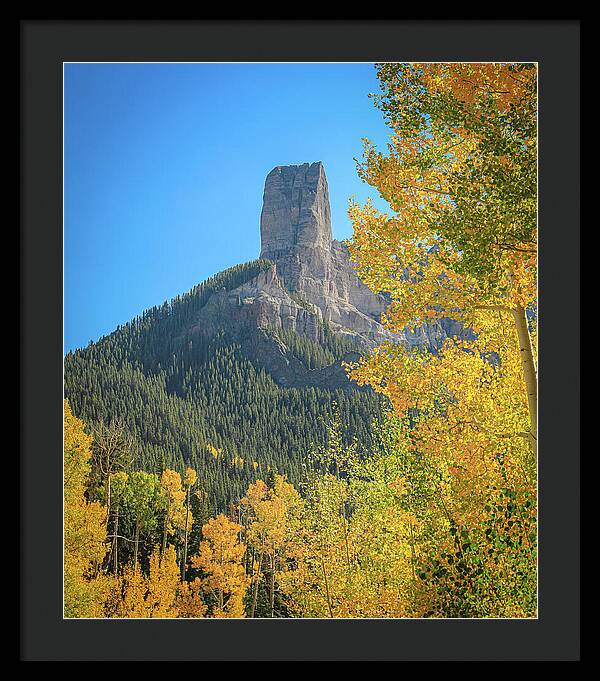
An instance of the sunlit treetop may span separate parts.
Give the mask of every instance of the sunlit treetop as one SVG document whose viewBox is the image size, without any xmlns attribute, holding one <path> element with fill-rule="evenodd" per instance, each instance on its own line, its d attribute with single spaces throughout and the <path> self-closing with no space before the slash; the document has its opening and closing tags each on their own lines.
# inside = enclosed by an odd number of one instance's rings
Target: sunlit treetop
<svg viewBox="0 0 600 681">
<path fill-rule="evenodd" d="M 435 246 L 435 259 L 457 274 L 471 278 L 482 294 L 514 295 L 520 304 L 531 302 L 535 286 L 537 231 L 537 70 L 534 64 L 382 64 L 377 66 L 382 93 L 373 97 L 392 130 L 386 154 L 378 150 L 365 138 L 365 154 L 358 171 L 362 178 L 377 189 L 396 214 L 384 216 L 368 205 L 359 212 L 364 228 L 356 230 L 357 210 L 352 217 L 355 225 L 353 253 L 358 262 L 360 274 L 381 290 L 391 282 L 376 281 L 384 271 L 392 280 L 404 272 L 405 262 L 418 262 Z M 361 255 L 370 253 L 368 263 Z"/>
</svg>

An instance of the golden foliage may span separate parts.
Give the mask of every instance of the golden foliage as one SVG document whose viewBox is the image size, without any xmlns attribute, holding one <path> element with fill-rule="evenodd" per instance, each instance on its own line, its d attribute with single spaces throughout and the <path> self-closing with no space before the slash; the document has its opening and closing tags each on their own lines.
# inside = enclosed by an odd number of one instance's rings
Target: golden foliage
<svg viewBox="0 0 600 681">
<path fill-rule="evenodd" d="M 253 592 L 250 616 L 254 616 L 257 601 L 259 581 L 268 570 L 269 582 L 268 588 L 271 616 L 274 617 L 276 583 L 281 572 L 287 570 L 287 561 L 293 554 L 294 535 L 297 530 L 303 503 L 299 494 L 283 475 L 276 474 L 270 489 L 261 479 L 249 486 L 246 496 L 240 501 L 240 510 L 248 519 L 246 537 L 253 550 L 252 570 L 253 582 Z"/>
<path fill-rule="evenodd" d="M 177 531 L 183 531 L 186 527 L 186 515 L 188 519 L 188 531 L 191 527 L 191 520 L 187 514 L 185 503 L 186 497 L 186 493 L 182 485 L 181 477 L 179 473 L 170 469 L 165 469 L 162 473 L 160 485 L 165 511 L 163 534 L 163 551 L 164 551 L 168 537 L 173 535 Z M 185 472 L 188 480 L 192 474 L 196 473 L 190 469 L 186 469 L 192 473 Z"/>
<path fill-rule="evenodd" d="M 97 617 L 102 615 L 102 609 L 107 587 L 106 580 L 99 574 L 101 565 L 107 551 L 105 522 L 106 518 L 106 509 L 97 502 L 88 503 L 85 496 L 90 474 L 90 466 L 92 438 L 85 433 L 83 422 L 72 415 L 69 404 L 65 400 L 64 408 L 64 617 Z"/>
<path fill-rule="evenodd" d="M 164 470 L 160 476 L 142 471 L 124 472 L 114 461 L 99 468 L 114 519 L 131 532 L 128 564 L 117 562 L 118 536 L 113 537 L 114 560 L 107 561 L 106 508 L 89 500 L 91 439 L 65 402 L 64 468 L 65 608 L 66 617 L 235 618 L 258 612 L 306 617 L 532 617 L 537 611 L 537 503 L 536 496 L 537 414 L 536 288 L 537 284 L 537 72 L 532 64 L 383 64 L 377 67 L 383 94 L 376 100 L 392 130 L 386 154 L 367 141 L 359 173 L 390 205 L 390 214 L 380 212 L 370 203 L 349 205 L 355 235 L 349 247 L 361 279 L 374 291 L 388 293 L 391 303 L 382 320 L 388 329 L 401 335 L 450 316 L 468 330 L 431 353 L 388 342 L 350 368 L 354 379 L 388 397 L 391 411 L 375 431 L 375 442 L 368 456 L 358 456 L 354 445 L 343 445 L 339 426 L 330 428 L 328 445 L 309 460 L 302 495 L 280 474 L 250 485 L 237 510 L 241 525 L 221 514 L 202 525 L 198 554 L 192 558 L 193 580 L 184 582 L 191 517 L 190 490 L 198 482 L 195 470 Z M 259 464 L 236 454 L 227 460 L 230 470 Z M 183 530 L 181 567 L 169 540 Z M 140 546 L 153 546 L 162 532 L 162 546 L 138 558 Z M 258 604 L 259 585 L 264 584 L 269 603 Z M 223 450 L 205 445 L 215 459 L 223 458 Z"/>
<path fill-rule="evenodd" d="M 149 573 L 146 577 L 138 568 L 131 564 L 126 567 L 121 576 L 114 578 L 113 591 L 107 603 L 107 614 L 114 617 L 125 618 L 174 618 L 180 616 L 179 604 L 184 600 L 187 617 L 190 610 L 189 587 L 181 584 L 174 546 L 169 545 L 162 556 L 157 546 L 150 556 Z"/>
<path fill-rule="evenodd" d="M 201 580 L 202 587 L 214 594 L 216 601 L 210 616 L 220 618 L 228 617 L 233 618 L 245 616 L 244 598 L 248 584 L 242 561 L 247 547 L 239 539 L 241 526 L 221 514 L 207 522 L 202 528 L 202 539 L 198 554 L 192 560 L 193 567 L 201 570 L 204 576 Z"/>
<path fill-rule="evenodd" d="M 397 468 L 397 479 L 388 481 L 393 489 L 409 490 L 399 498 L 404 509 L 415 512 L 424 537 L 413 546 L 413 566 L 422 574 L 415 604 L 417 614 L 455 616 L 459 613 L 525 616 L 535 611 L 535 497 L 537 441 L 537 400 L 535 307 L 537 300 L 536 69 L 530 65 L 498 64 L 389 64 L 378 67 L 383 90 L 379 103 L 393 131 L 386 156 L 367 143 L 359 174 L 386 198 L 395 214 L 381 214 L 370 204 L 349 206 L 355 233 L 350 247 L 361 277 L 373 290 L 389 292 L 391 303 L 382 320 L 390 330 L 402 334 L 447 316 L 462 322 L 471 332 L 447 341 L 436 355 L 387 343 L 352 367 L 352 377 L 387 396 L 401 425 L 396 429 L 391 448 L 398 453 L 386 463 L 388 471 Z"/>
</svg>

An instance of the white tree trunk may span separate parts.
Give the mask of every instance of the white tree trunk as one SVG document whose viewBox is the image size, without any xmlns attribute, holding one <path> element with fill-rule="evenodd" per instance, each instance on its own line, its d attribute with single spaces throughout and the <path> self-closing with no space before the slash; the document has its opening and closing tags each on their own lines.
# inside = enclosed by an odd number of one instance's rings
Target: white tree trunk
<svg viewBox="0 0 600 681">
<path fill-rule="evenodd" d="M 530 426 L 530 440 L 533 452 L 537 456 L 537 372 L 533 350 L 525 310 L 522 306 L 518 306 L 513 312 L 518 335 L 520 356 L 526 388 L 528 403 Z"/>
</svg>

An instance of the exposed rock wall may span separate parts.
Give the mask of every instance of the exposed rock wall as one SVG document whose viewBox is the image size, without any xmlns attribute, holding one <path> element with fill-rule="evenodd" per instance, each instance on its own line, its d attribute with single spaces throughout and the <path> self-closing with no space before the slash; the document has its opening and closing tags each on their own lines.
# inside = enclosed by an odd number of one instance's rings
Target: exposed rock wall
<svg viewBox="0 0 600 681">
<path fill-rule="evenodd" d="M 233 290 L 214 294 L 202 310 L 191 331 L 211 335 L 223 328 L 243 343 L 247 355 L 270 372 L 283 386 L 312 385 L 324 387 L 350 386 L 340 361 L 324 369 L 309 372 L 298 360 L 290 356 L 269 330 L 291 330 L 318 342 L 323 340 L 325 322 L 334 332 L 352 337 L 365 348 L 372 348 L 387 340 L 436 350 L 447 336 L 461 333 L 461 326 L 450 320 L 439 320 L 414 331 L 392 335 L 379 321 L 389 302 L 384 295 L 375 294 L 360 281 L 354 269 L 346 245 L 332 238 L 328 185 L 323 164 L 318 162 L 293 166 L 277 166 L 266 177 L 260 223 L 261 257 L 272 261 L 273 265 L 248 282 Z"/>
<path fill-rule="evenodd" d="M 276 263 L 278 276 L 287 290 L 301 295 L 320 312 L 323 319 L 339 332 L 358 336 L 371 346 L 392 337 L 380 324 L 380 316 L 387 306 L 384 296 L 373 294 L 358 278 L 351 264 L 349 254 L 345 246 L 332 238 L 328 185 L 323 164 L 318 162 L 296 166 L 279 166 L 272 170 L 266 178 L 261 217 L 261 257 L 269 259 Z"/>
<path fill-rule="evenodd" d="M 328 187 L 323 165 L 319 162 L 311 164 L 306 163 L 298 166 L 277 166 L 266 177 L 260 223 L 261 239 L 261 257 L 276 261 L 294 249 L 311 249 L 329 251 L 332 239 L 331 220 Z"/>
</svg>

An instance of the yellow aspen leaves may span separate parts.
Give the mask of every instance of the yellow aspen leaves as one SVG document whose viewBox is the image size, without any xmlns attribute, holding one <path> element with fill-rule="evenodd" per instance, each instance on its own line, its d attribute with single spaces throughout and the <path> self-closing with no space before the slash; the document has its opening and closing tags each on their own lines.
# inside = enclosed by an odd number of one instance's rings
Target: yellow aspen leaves
<svg viewBox="0 0 600 681">
<path fill-rule="evenodd" d="M 202 586 L 214 595 L 210 616 L 220 618 L 236 618 L 245 616 L 244 598 L 248 584 L 242 560 L 247 547 L 238 539 L 242 527 L 221 514 L 207 522 L 202 528 L 202 539 L 197 556 L 192 559 L 192 565 L 205 575 L 201 580 Z"/>
<path fill-rule="evenodd" d="M 96 617 L 101 616 L 107 585 L 100 572 L 108 547 L 106 540 L 106 509 L 97 502 L 87 502 L 85 494 L 90 474 L 90 466 L 92 438 L 85 433 L 83 422 L 72 415 L 69 404 L 65 401 L 64 408 L 64 617 Z"/>
<path fill-rule="evenodd" d="M 165 469 L 162 474 L 160 483 L 160 487 L 165 511 L 165 515 L 163 527 L 163 552 L 165 551 L 168 537 L 173 535 L 177 530 L 182 531 L 186 528 L 186 509 L 185 505 L 186 493 L 183 488 L 180 474 L 170 469 Z"/>
</svg>

